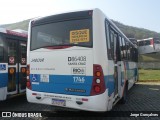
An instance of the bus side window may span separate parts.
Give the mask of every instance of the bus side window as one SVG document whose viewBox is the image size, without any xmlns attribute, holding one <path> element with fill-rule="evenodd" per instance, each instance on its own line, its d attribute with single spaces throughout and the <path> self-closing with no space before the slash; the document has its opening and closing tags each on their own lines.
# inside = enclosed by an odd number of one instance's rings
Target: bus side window
<svg viewBox="0 0 160 120">
<path fill-rule="evenodd" d="M 107 37 L 107 44 L 108 58 L 109 60 L 113 60 L 114 56 L 114 33 L 108 25 L 106 21 L 106 29 L 107 35 L 106 33 Z"/>
<path fill-rule="evenodd" d="M 0 46 L 0 62 L 3 62 L 4 58 L 4 50 L 3 46 Z"/>
<path fill-rule="evenodd" d="M 126 59 L 129 60 L 129 43 L 125 38 L 126 48 Z"/>
<path fill-rule="evenodd" d="M 134 50 L 132 44 L 130 44 L 130 60 L 133 61 L 134 61 Z"/>
<path fill-rule="evenodd" d="M 106 39 L 107 39 L 106 43 L 107 49 L 108 59 L 111 60 L 112 60 L 112 56 L 111 53 L 112 55 L 111 51 L 111 47 L 110 36 L 110 32 L 109 27 L 107 21 L 106 22 Z"/>
<path fill-rule="evenodd" d="M 127 59 L 126 58 L 126 44 L 124 38 L 122 38 L 122 42 L 123 50 L 123 60 Z"/>
<path fill-rule="evenodd" d="M 150 40 L 145 40 L 144 42 L 144 46 L 149 45 L 150 45 Z"/>
<path fill-rule="evenodd" d="M 114 58 L 114 33 L 111 29 L 110 32 L 110 47 L 111 45 L 110 54 L 112 61 Z"/>
<path fill-rule="evenodd" d="M 131 43 L 127 42 L 129 43 L 128 48 L 128 60 L 131 60 Z"/>
<path fill-rule="evenodd" d="M 138 46 L 144 46 L 144 45 L 143 41 L 139 41 L 138 44 Z"/>
<path fill-rule="evenodd" d="M 124 59 L 123 46 L 122 41 L 122 37 L 120 35 L 119 38 L 120 50 L 121 59 L 123 60 Z"/>
<path fill-rule="evenodd" d="M 2 38 L 0 36 L 0 62 L 4 62 L 4 46 Z"/>
</svg>

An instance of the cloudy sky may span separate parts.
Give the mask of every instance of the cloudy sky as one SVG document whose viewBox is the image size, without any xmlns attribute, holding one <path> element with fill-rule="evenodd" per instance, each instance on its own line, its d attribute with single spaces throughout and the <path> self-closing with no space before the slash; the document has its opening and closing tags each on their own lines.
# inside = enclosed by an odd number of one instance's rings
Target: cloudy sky
<svg viewBox="0 0 160 120">
<path fill-rule="evenodd" d="M 160 9 L 160 0 L 1 0 L 0 3 L 0 24 L 5 24 L 17 22 L 32 18 L 54 14 L 68 11 L 88 9 L 94 8 L 98 8 L 102 10 L 108 17 L 112 19 L 120 22 L 126 25 L 128 25 L 147 29 L 158 32 L 160 33 L 160 17 L 159 13 Z"/>
</svg>

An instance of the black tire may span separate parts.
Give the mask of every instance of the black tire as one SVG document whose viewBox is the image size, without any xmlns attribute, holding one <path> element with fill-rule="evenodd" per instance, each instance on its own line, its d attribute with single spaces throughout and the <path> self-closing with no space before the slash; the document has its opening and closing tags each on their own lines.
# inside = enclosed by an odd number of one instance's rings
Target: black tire
<svg viewBox="0 0 160 120">
<path fill-rule="evenodd" d="M 125 87 L 123 96 L 120 101 L 121 104 L 125 104 L 127 100 L 128 87 L 128 83 L 127 82 Z"/>
</svg>

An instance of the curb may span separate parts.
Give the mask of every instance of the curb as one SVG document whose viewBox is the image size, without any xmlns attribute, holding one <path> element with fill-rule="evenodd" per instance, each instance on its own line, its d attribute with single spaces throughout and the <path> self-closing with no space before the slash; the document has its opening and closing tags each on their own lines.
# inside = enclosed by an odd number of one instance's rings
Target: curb
<svg viewBox="0 0 160 120">
<path fill-rule="evenodd" d="M 139 80 L 136 82 L 155 82 L 159 83 L 160 81 L 160 80 Z"/>
</svg>

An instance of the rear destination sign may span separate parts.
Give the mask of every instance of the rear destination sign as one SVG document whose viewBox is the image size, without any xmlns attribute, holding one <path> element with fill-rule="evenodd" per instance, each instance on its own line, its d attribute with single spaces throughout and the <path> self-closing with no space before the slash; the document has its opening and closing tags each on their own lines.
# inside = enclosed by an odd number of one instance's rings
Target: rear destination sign
<svg viewBox="0 0 160 120">
<path fill-rule="evenodd" d="M 83 29 L 79 30 L 76 30 L 70 31 L 70 43 L 76 43 L 85 42 L 89 42 L 89 29 Z"/>
</svg>

